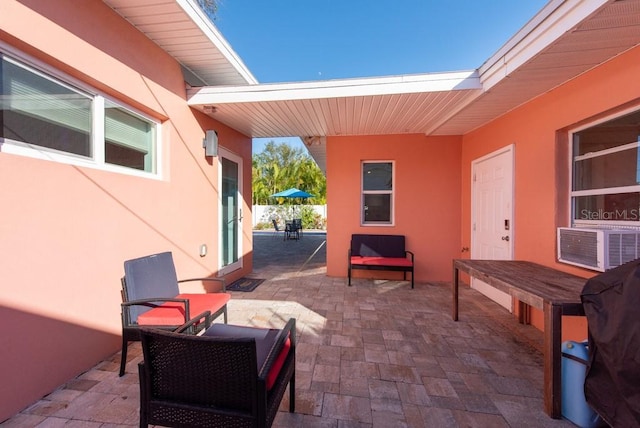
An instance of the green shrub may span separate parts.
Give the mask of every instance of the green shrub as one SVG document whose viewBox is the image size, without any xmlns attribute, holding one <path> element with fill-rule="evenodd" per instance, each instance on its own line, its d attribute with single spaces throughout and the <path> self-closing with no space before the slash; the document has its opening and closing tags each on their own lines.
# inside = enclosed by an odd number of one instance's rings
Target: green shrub
<svg viewBox="0 0 640 428">
<path fill-rule="evenodd" d="M 255 225 L 254 229 L 257 230 L 266 230 L 271 229 L 273 228 L 273 224 L 270 222 L 259 222 Z"/>
</svg>

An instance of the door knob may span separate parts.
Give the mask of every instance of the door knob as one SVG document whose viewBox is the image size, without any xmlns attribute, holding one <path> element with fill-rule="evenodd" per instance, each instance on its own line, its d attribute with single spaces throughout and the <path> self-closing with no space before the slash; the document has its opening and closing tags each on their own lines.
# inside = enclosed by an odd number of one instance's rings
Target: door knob
<svg viewBox="0 0 640 428">
<path fill-rule="evenodd" d="M 506 236 L 501 237 L 501 240 L 506 241 L 508 242 L 510 239 L 508 235 Z"/>
</svg>

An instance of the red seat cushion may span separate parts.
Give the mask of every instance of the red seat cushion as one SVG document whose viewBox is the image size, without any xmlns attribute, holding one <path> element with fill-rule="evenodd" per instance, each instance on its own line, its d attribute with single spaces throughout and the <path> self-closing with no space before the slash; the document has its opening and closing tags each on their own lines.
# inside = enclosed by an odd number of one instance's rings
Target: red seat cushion
<svg viewBox="0 0 640 428">
<path fill-rule="evenodd" d="M 269 352 L 273 346 L 280 330 L 276 329 L 257 328 L 224 324 L 214 324 L 203 334 L 204 336 L 219 337 L 248 337 L 256 339 L 257 367 L 259 372 L 268 357 Z M 282 368 L 291 347 L 291 339 L 288 337 L 272 366 L 266 378 L 266 387 L 269 391 L 273 386 Z"/>
<path fill-rule="evenodd" d="M 166 302 L 159 306 L 139 315 L 137 319 L 138 324 L 147 326 L 158 325 L 180 325 L 186 322 L 185 315 L 184 304 L 177 302 Z M 229 293 L 204 293 L 202 294 L 179 294 L 176 298 L 189 299 L 189 316 L 193 317 L 207 310 L 215 312 L 224 306 L 230 299 Z"/>
<path fill-rule="evenodd" d="M 401 266 L 412 267 L 412 261 L 407 258 L 378 257 L 366 256 L 367 257 L 357 256 L 351 256 L 351 264 L 361 265 L 382 266 Z"/>
<path fill-rule="evenodd" d="M 288 337 L 285 343 L 277 358 L 271 368 L 267 376 L 266 380 L 266 384 L 267 390 L 270 390 L 273 386 L 283 366 L 287 356 L 291 347 L 291 339 Z"/>
</svg>

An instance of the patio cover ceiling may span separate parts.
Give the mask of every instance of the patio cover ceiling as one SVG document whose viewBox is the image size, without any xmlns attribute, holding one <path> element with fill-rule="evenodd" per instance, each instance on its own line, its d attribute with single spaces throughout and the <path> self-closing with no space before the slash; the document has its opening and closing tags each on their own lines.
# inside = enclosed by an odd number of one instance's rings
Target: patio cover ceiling
<svg viewBox="0 0 640 428">
<path fill-rule="evenodd" d="M 463 135 L 495 119 L 522 104 L 601 64 L 640 43 L 640 0 L 552 0 L 502 47 L 477 70 L 469 71 L 371 78 L 258 85 L 255 79 L 215 28 L 197 8 L 194 0 L 103 0 L 173 56 L 204 83 L 188 90 L 188 104 L 250 137 L 273 137 L 300 136 L 323 172 L 326 164 L 325 136 L 422 133 L 426 135 Z"/>
</svg>

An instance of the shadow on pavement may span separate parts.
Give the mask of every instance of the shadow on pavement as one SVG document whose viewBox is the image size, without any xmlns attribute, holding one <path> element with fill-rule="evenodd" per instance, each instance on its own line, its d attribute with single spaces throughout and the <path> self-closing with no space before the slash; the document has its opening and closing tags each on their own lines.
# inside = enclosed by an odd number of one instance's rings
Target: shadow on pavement
<svg viewBox="0 0 640 428">
<path fill-rule="evenodd" d="M 271 266 L 290 267 L 292 271 L 312 269 L 326 266 L 326 233 L 309 231 L 304 233 L 303 237 L 298 240 L 283 240 L 282 232 L 274 236 L 273 231 L 253 231 L 253 268 L 255 272 Z"/>
</svg>

